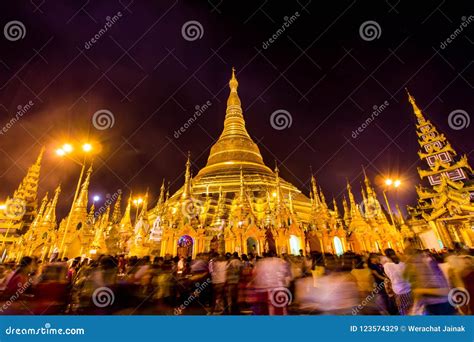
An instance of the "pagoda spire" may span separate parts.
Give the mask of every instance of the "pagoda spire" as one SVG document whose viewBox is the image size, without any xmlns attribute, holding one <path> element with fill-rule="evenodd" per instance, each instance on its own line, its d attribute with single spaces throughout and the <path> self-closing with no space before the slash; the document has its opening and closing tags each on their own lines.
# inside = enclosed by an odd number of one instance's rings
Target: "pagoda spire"
<svg viewBox="0 0 474 342">
<path fill-rule="evenodd" d="M 456 152 L 443 134 L 439 133 L 436 127 L 428 120 L 424 116 L 422 112 L 417 106 L 414 98 L 408 92 L 408 99 L 412 106 L 417 120 L 416 128 L 420 149 L 418 153 L 419 157 L 424 163 L 425 168 L 417 168 L 420 178 L 426 187 L 422 186 L 417 188 L 418 198 L 418 204 L 416 209 L 411 208 L 410 211 L 411 216 L 424 219 L 430 221 L 442 216 L 448 217 L 455 216 L 466 216 L 466 222 L 470 222 L 468 218 L 472 210 L 460 204 L 455 198 L 465 198 L 467 204 L 474 196 L 474 187 L 472 184 L 474 173 L 469 163 L 466 155 L 458 157 Z M 457 212 L 456 215 L 452 208 L 456 208 Z M 451 241 L 444 241 L 449 245 Z"/>
<path fill-rule="evenodd" d="M 73 208 L 70 212 L 75 212 L 80 213 L 86 215 L 87 211 L 88 199 L 88 194 L 90 181 L 90 177 L 92 172 L 92 165 L 91 165 L 88 170 L 84 181 L 81 186 L 80 192 L 77 198 Z"/>
<path fill-rule="evenodd" d="M 40 208 L 38 211 L 37 217 L 41 218 L 44 215 L 48 201 L 48 192 L 46 192 L 46 193 L 42 200 Z"/>
<path fill-rule="evenodd" d="M 281 197 L 282 197 L 280 184 L 279 169 L 275 160 L 275 171 L 274 169 L 275 174 L 276 192 L 276 197 L 278 209 L 281 205 Z"/>
<path fill-rule="evenodd" d="M 317 185 L 316 180 L 313 174 L 311 176 L 312 191 L 313 197 L 313 203 L 316 208 L 320 207 L 321 205 L 321 200 L 318 193 L 318 189 Z"/>
<path fill-rule="evenodd" d="M 357 204 L 356 204 L 354 196 L 352 192 L 352 188 L 348 180 L 347 181 L 347 189 L 349 200 L 350 210 L 351 214 L 351 218 L 360 214 Z"/>
<path fill-rule="evenodd" d="M 288 191 L 289 207 L 291 215 L 292 214 L 296 213 L 294 211 L 293 196 L 291 192 L 292 191 Z"/>
<path fill-rule="evenodd" d="M 240 199 L 243 203 L 245 195 L 244 186 L 244 180 L 242 166 L 240 168 Z"/>
<path fill-rule="evenodd" d="M 349 208 L 346 197 L 345 198 L 345 194 L 343 197 L 343 202 L 342 200 L 343 205 L 344 215 L 344 220 L 347 226 L 348 226 L 350 222 L 351 216 Z"/>
<path fill-rule="evenodd" d="M 241 102 L 238 93 L 237 89 L 239 84 L 236 78 L 235 72 L 235 68 L 232 68 L 232 75 L 229 84 L 230 91 L 227 103 L 226 115 L 224 123 L 224 129 L 221 135 L 221 138 L 242 136 L 250 140 L 250 137 L 245 127 L 245 123 L 241 106 Z"/>
<path fill-rule="evenodd" d="M 190 198 L 192 196 L 191 181 L 191 173 L 190 169 L 191 165 L 190 158 L 190 152 L 188 152 L 187 163 L 186 161 L 185 181 L 184 188 L 181 196 L 182 200 L 186 200 Z"/>
<path fill-rule="evenodd" d="M 417 105 L 414 98 L 409 92 L 407 88 L 404 89 L 406 90 L 408 97 L 408 99 L 413 108 L 414 113 L 419 123 L 425 122 L 426 120 L 422 112 L 418 106 Z"/>
<path fill-rule="evenodd" d="M 369 179 L 366 173 L 364 166 L 362 166 L 362 168 L 364 176 L 365 191 L 368 199 L 371 200 L 371 199 L 376 200 L 376 194 L 374 188 L 373 188 Z"/>
<path fill-rule="evenodd" d="M 22 199 L 28 201 L 36 201 L 37 196 L 37 192 L 42 161 L 45 149 L 46 148 L 42 147 L 38 156 L 34 164 L 31 165 L 28 170 L 27 173 L 20 184 L 18 188 L 14 193 L 13 199 L 14 198 Z"/>
<path fill-rule="evenodd" d="M 161 185 L 159 198 L 157 203 L 160 205 L 162 205 L 164 203 L 165 199 L 165 179 L 162 180 L 162 185 Z"/>
<path fill-rule="evenodd" d="M 148 208 L 148 203 L 149 191 L 147 188 L 146 192 L 144 200 L 143 199 L 142 209 L 139 216 L 139 220 L 141 218 L 147 218 Z"/>
<path fill-rule="evenodd" d="M 237 80 L 235 69 L 232 67 L 232 74 L 229 83 L 230 92 L 228 98 L 223 130 L 217 142 L 212 146 L 206 166 L 201 170 L 197 176 L 198 178 L 208 173 L 219 171 L 223 168 L 227 169 L 233 169 L 238 173 L 238 168 L 241 164 L 245 168 L 255 169 L 265 174 L 270 175 L 272 174 L 271 170 L 265 165 L 259 149 L 248 133 L 246 127 L 238 91 L 239 82 Z"/>
<path fill-rule="evenodd" d="M 116 201 L 115 202 L 113 211 L 112 216 L 112 222 L 113 224 L 117 224 L 120 222 L 121 218 L 121 191 Z"/>
<path fill-rule="evenodd" d="M 120 232 L 123 233 L 128 233 L 130 228 L 131 227 L 132 227 L 131 215 L 132 197 L 132 193 L 130 193 L 126 209 L 125 210 L 123 217 L 121 218 L 120 225 Z"/>
<path fill-rule="evenodd" d="M 56 223 L 56 209 L 60 192 L 61 192 L 61 187 L 60 185 L 56 188 L 54 197 L 48 205 L 44 213 L 42 221 L 42 224 L 47 225 L 55 225 Z"/>
<path fill-rule="evenodd" d="M 336 216 L 336 218 L 340 219 L 340 213 L 335 199 L 334 196 L 332 200 L 333 208 L 334 212 Z"/>
</svg>

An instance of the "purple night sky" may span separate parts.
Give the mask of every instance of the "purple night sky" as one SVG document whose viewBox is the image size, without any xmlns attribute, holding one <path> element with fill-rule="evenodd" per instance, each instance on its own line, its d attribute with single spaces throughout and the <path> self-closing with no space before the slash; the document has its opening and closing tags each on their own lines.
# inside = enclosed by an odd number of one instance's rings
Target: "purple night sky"
<svg viewBox="0 0 474 342">
<path fill-rule="evenodd" d="M 472 165 L 472 126 L 455 131 L 448 123 L 448 113 L 459 109 L 474 114 L 473 19 L 471 1 L 456 1 L 455 6 L 443 1 L 426 2 L 422 5 L 411 1 L 333 1 L 330 8 L 316 1 L 300 0 L 296 2 L 256 1 L 245 3 L 234 1 L 47 1 L 2 1 L 0 5 L 2 29 L 11 21 L 20 21 L 24 27 L 24 38 L 8 40 L 4 31 L 0 37 L 0 127 L 4 128 L 20 107 L 33 102 L 30 109 L 0 135 L 0 195 L 2 199 L 13 192 L 44 144 L 47 148 L 42 170 L 39 196 L 53 191 L 59 182 L 63 183 L 62 212 L 67 205 L 66 197 L 72 195 L 80 168 L 75 163 L 55 157 L 54 150 L 66 141 L 81 142 L 85 137 L 100 144 L 101 150 L 95 158 L 90 194 L 105 194 L 117 191 L 142 193 L 149 187 L 154 205 L 163 178 L 171 182 L 171 193 L 182 185 L 187 150 L 191 151 L 193 174 L 205 165 L 210 147 L 222 130 L 232 65 L 236 67 L 240 96 L 249 133 L 258 144 L 266 164 L 272 167 L 276 158 L 283 177 L 308 194 L 311 166 L 328 200 L 333 196 L 340 202 L 348 178 L 358 198 L 363 164 L 371 179 L 380 181 L 382 175 L 399 175 L 403 182 L 402 189 L 388 195 L 403 206 L 416 200 L 414 185 L 418 184 L 418 148 L 414 116 L 404 89 L 408 88 L 428 117 L 448 139 L 459 154 L 468 154 Z M 97 130 L 92 123 L 93 113 L 105 108 L 114 115 L 114 126 L 104 130 Z M 292 126 L 279 130 L 272 128 L 269 117 L 277 110 L 284 110 L 291 114 Z M 175 132 L 195 113 L 195 106 L 210 105 L 189 128 L 177 138 Z M 375 21 L 379 28 L 377 37 L 363 39 L 359 29 L 366 21 Z M 373 108 L 387 102 L 388 106 L 357 136 L 353 133 L 371 115 Z M 183 37 L 182 28 L 188 21 L 197 21 L 202 28 L 198 37 Z M 117 19 L 102 33 L 108 17 Z M 288 24 L 283 33 L 278 33 L 286 19 Z M 453 33 L 462 26 L 463 32 Z"/>
</svg>

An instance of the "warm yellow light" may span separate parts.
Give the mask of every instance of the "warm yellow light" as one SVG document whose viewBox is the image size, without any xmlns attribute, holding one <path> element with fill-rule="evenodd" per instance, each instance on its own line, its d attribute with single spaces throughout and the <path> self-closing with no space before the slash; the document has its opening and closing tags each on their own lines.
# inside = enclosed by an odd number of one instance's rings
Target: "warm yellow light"
<svg viewBox="0 0 474 342">
<path fill-rule="evenodd" d="M 6 209 L 6 205 L 5 204 L 1 204 L 0 206 L 0 210 L 5 210 Z"/>
<path fill-rule="evenodd" d="M 387 186 L 391 186 L 393 183 L 392 179 L 387 179 L 386 178 L 385 183 Z"/>
<path fill-rule="evenodd" d="M 63 156 L 67 153 L 61 148 L 58 149 L 54 152 L 59 156 Z"/>
<path fill-rule="evenodd" d="M 69 153 L 73 151 L 73 146 L 70 144 L 67 143 L 62 146 L 62 150 L 66 153 Z"/>
<path fill-rule="evenodd" d="M 82 150 L 85 152 L 90 152 L 92 149 L 92 145 L 90 143 L 86 143 L 82 145 Z"/>
<path fill-rule="evenodd" d="M 401 185 L 401 181 L 399 180 L 395 180 L 394 185 L 394 187 L 399 187 Z"/>
<path fill-rule="evenodd" d="M 140 198 L 135 198 L 137 199 L 133 200 L 134 205 L 135 205 L 137 206 L 143 202 L 143 200 L 140 196 Z"/>
<path fill-rule="evenodd" d="M 276 191 L 275 193 L 274 191 L 272 194 L 273 197 L 276 197 L 277 195 Z"/>
</svg>

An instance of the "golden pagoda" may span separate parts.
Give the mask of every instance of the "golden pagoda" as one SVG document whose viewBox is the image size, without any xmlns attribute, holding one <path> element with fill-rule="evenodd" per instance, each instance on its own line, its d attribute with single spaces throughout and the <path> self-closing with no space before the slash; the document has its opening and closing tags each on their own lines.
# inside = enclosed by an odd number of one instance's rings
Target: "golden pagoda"
<svg viewBox="0 0 474 342">
<path fill-rule="evenodd" d="M 334 253 L 339 255 L 347 251 L 359 253 L 379 252 L 386 248 L 401 249 L 401 235 L 383 211 L 369 180 L 365 175 L 361 206 L 356 203 L 350 184 L 346 184 L 350 203 L 343 199 L 344 216 L 340 215 L 336 200 L 330 210 L 322 189 L 312 174 L 309 198 L 296 187 L 281 176 L 278 165 L 272 170 L 264 162 L 259 149 L 247 131 L 238 91 L 238 82 L 233 68 L 229 85 L 230 89 L 222 133 L 211 149 L 206 165 L 193 177 L 191 155 L 186 160 L 183 186 L 171 196 L 163 180 L 156 205 L 148 210 L 151 201 L 148 191 L 137 219 L 133 222 L 131 217 L 132 197 L 131 193 L 123 216 L 120 209 L 121 197 L 116 200 L 111 217 L 109 204 L 96 213 L 93 203 L 90 207 L 88 194 L 92 168 L 88 170 L 77 197 L 68 214 L 58 226 L 53 215 L 58 199 L 60 188 L 56 190 L 53 200 L 49 201 L 46 196 L 38 213 L 34 215 L 30 229 L 15 239 L 18 246 L 24 245 L 21 255 L 31 254 L 47 258 L 54 256 L 66 257 L 89 256 L 104 254 L 122 254 L 141 257 L 148 255 L 173 256 L 178 255 L 195 257 L 198 253 L 209 252 L 225 253 L 230 252 L 262 254 L 270 251 L 280 254 Z"/>
<path fill-rule="evenodd" d="M 415 207 L 407 207 L 411 217 L 408 222 L 413 228 L 415 233 L 419 236 L 423 247 L 432 249 L 453 248 L 455 242 L 474 248 L 474 191 L 473 172 L 466 155 L 458 157 L 456 152 L 443 134 L 438 132 L 437 128 L 427 119 L 416 103 L 414 98 L 408 92 L 408 99 L 412 106 L 416 119 L 416 128 L 420 150 L 418 154 L 427 169 L 417 168 L 422 183 L 417 187 L 418 202 Z"/>
</svg>

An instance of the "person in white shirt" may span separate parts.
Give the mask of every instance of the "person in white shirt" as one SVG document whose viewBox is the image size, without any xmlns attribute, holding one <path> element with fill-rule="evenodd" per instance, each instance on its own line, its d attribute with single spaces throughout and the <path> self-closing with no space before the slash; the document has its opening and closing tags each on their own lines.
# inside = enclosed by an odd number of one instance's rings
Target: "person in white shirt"
<svg viewBox="0 0 474 342">
<path fill-rule="evenodd" d="M 384 269 L 385 273 L 389 279 L 391 284 L 392 289 L 395 294 L 395 299 L 398 309 L 400 315 L 406 315 L 409 311 L 413 303 L 413 298 L 409 281 L 405 279 L 404 275 L 406 266 L 404 262 L 401 262 L 393 249 L 386 249 L 385 254 L 389 260 L 384 265 Z"/>
</svg>

